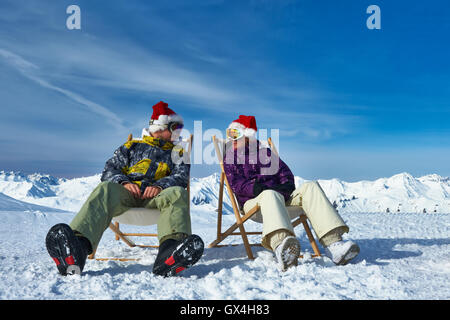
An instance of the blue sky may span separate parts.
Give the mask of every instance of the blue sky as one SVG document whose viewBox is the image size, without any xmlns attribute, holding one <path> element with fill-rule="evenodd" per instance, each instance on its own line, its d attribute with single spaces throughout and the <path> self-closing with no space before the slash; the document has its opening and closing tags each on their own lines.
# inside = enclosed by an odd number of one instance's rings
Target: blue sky
<svg viewBox="0 0 450 320">
<path fill-rule="evenodd" d="M 203 121 L 203 129 L 214 128 L 223 129 L 241 114 L 256 116 L 258 128 L 280 129 L 280 150 L 282 157 L 296 175 L 309 179 L 338 178 L 349 181 L 390 176 L 404 171 L 417 176 L 434 173 L 450 177 L 450 62 L 450 4 L 446 1 L 431 0 L 426 2 L 398 1 L 220 1 L 216 0 L 192 1 L 46 1 L 2 0 L 0 4 L 0 149 L 0 170 L 20 170 L 26 173 L 39 172 L 68 177 L 85 176 L 101 172 L 105 162 L 130 132 L 137 136 L 148 123 L 152 105 L 163 100 L 184 117 L 187 130 L 193 130 L 194 121 Z M 66 8 L 73 3 L 81 7 L 81 30 L 68 30 Z M 373 3 L 381 8 L 381 30 L 368 30 L 366 8 Z M 218 165 L 201 164 L 192 166 L 192 176 L 204 176 L 219 171 Z"/>
</svg>

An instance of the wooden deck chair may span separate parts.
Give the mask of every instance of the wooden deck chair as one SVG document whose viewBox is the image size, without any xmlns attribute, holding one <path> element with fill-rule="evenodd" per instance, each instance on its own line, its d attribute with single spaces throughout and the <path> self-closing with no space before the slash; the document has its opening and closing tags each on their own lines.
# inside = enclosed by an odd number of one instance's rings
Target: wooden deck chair
<svg viewBox="0 0 450 320">
<path fill-rule="evenodd" d="M 220 164 L 221 170 L 218 205 L 217 236 L 216 240 L 209 244 L 208 248 L 228 246 L 230 245 L 218 245 L 229 236 L 241 236 L 247 255 L 249 259 L 255 259 L 250 246 L 261 246 L 261 244 L 250 244 L 247 235 L 259 235 L 263 232 L 245 232 L 244 223 L 250 219 L 255 214 L 260 210 L 258 204 L 246 213 L 241 209 L 239 208 L 237 200 L 227 180 L 224 169 L 223 160 L 223 154 L 217 143 L 222 142 L 222 151 L 224 151 L 225 143 L 214 136 L 212 138 L 217 156 Z M 320 257 L 321 254 L 315 239 L 308 224 L 306 215 L 302 209 L 298 206 L 287 206 L 287 209 L 291 216 L 296 216 L 293 214 L 298 213 L 298 217 L 292 224 L 294 228 L 302 223 L 314 253 L 311 257 Z M 226 185 L 230 198 L 236 221 L 233 225 L 223 232 L 222 231 L 222 219 L 223 195 L 224 185 Z M 277 151 L 270 137 L 268 140 L 268 144 L 271 150 L 277 155 L 278 155 Z M 238 228 L 239 232 L 233 232 Z M 300 259 L 304 256 L 300 255 Z"/>
<path fill-rule="evenodd" d="M 130 247 L 140 247 L 144 248 L 147 247 L 158 248 L 158 245 L 151 245 L 137 244 L 130 239 L 129 236 L 138 237 L 157 237 L 157 233 L 129 233 L 123 232 L 120 228 L 120 224 L 139 226 L 148 226 L 157 224 L 160 213 L 159 209 L 151 209 L 136 207 L 128 210 L 119 216 L 113 218 L 113 222 L 110 223 L 109 227 L 115 234 L 115 238 L 117 241 L 121 240 Z M 183 147 L 190 160 L 190 156 L 192 147 L 193 135 L 191 134 L 188 138 L 182 140 Z M 95 258 L 95 251 L 89 257 L 89 259 L 94 259 L 102 261 L 112 260 L 127 261 L 134 261 L 139 259 L 119 258 Z M 189 178 L 187 187 L 188 199 L 190 198 L 190 178 Z M 128 137 L 128 141 L 132 141 L 132 133 Z M 190 208 L 190 199 L 189 201 L 188 206 L 188 211 Z"/>
</svg>

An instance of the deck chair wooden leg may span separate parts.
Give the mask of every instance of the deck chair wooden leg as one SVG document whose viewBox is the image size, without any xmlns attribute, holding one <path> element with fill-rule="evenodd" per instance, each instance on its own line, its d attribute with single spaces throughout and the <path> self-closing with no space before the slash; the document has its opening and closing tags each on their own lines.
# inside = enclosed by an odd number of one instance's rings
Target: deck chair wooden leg
<svg viewBox="0 0 450 320">
<path fill-rule="evenodd" d="M 239 228 L 240 230 L 240 234 L 242 237 L 244 245 L 247 255 L 249 259 L 253 260 L 254 258 L 249 241 L 248 242 L 247 234 L 242 224 L 238 226 L 238 223 L 235 223 L 223 233 L 219 234 L 216 240 L 215 240 L 207 246 L 211 248 L 215 247 L 227 237 L 232 234 L 235 229 Z"/>
<path fill-rule="evenodd" d="M 223 195 L 224 183 L 225 175 L 222 171 L 221 175 L 219 189 L 218 209 L 217 231 L 217 238 L 218 240 L 221 236 L 222 232 L 221 233 L 222 228 L 222 224 L 223 204 Z"/>
<path fill-rule="evenodd" d="M 309 226 L 306 218 L 303 218 L 301 221 L 303 225 L 306 232 L 308 238 L 313 249 L 314 253 L 314 255 L 312 256 L 319 257 L 321 256 L 321 254 L 316 241 L 313 235 Z"/>
<path fill-rule="evenodd" d="M 249 259 L 253 260 L 254 258 L 251 248 L 250 244 L 247 237 L 244 226 L 241 224 L 239 227 L 242 237 L 244 245 L 247 255 Z"/>
<path fill-rule="evenodd" d="M 117 228 L 114 224 L 110 223 L 109 227 L 114 233 L 115 231 L 116 236 L 120 237 L 120 239 L 124 241 L 127 245 L 131 247 L 135 247 L 136 246 L 135 243 L 134 243 L 125 236 L 122 233 L 119 228 Z"/>
<path fill-rule="evenodd" d="M 233 234 L 234 229 L 235 231 L 238 227 L 240 229 L 240 233 L 235 234 L 237 235 L 241 234 L 243 241 L 244 245 L 247 255 L 249 259 L 253 260 L 254 258 L 251 248 L 251 245 L 248 240 L 246 232 L 242 224 L 240 226 L 236 223 L 235 223 L 223 233 L 219 235 L 218 235 L 217 239 L 208 245 L 208 248 L 212 248 L 215 247 L 227 237 L 232 234 Z"/>
<path fill-rule="evenodd" d="M 223 233 L 218 234 L 217 239 L 212 242 L 208 247 L 211 248 L 216 246 L 221 242 L 227 237 L 233 233 L 233 231 L 237 229 L 239 224 L 235 223 L 230 227 Z"/>
<path fill-rule="evenodd" d="M 109 227 L 115 234 L 116 240 L 122 239 L 125 243 L 131 247 L 135 247 L 136 245 L 131 241 L 123 235 L 119 228 L 119 223 L 116 222 L 115 224 L 110 223 Z M 104 258 L 96 259 L 95 257 L 96 253 L 96 249 L 94 249 L 92 253 L 88 256 L 88 259 L 105 260 L 109 260 L 132 261 L 137 260 L 135 259 L 130 259 L 110 258 Z"/>
<path fill-rule="evenodd" d="M 94 249 L 92 253 L 88 256 L 88 259 L 95 259 L 96 249 Z"/>
<path fill-rule="evenodd" d="M 117 240 L 117 242 L 120 238 L 118 234 L 116 232 L 115 235 L 115 240 Z M 120 230 L 119 226 L 119 222 L 116 222 L 114 223 L 117 229 Z"/>
</svg>

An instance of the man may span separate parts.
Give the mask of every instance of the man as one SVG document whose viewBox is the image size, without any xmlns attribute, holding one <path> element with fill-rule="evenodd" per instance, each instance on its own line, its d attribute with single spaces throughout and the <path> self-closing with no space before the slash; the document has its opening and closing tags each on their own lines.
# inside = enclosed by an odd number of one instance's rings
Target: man
<svg viewBox="0 0 450 320">
<path fill-rule="evenodd" d="M 315 232 L 325 249 L 325 253 L 335 264 L 342 265 L 346 264 L 358 254 L 360 249 L 357 244 L 349 240 L 343 241 L 342 235 L 350 230 L 330 202 L 320 186 L 316 181 L 305 183 L 296 189 L 292 172 L 286 164 L 277 156 L 271 154 L 270 149 L 262 148 L 255 137 L 257 129 L 255 117 L 242 115 L 228 126 L 227 137 L 233 144 L 227 144 L 224 162 L 224 168 L 227 179 L 241 207 L 246 213 L 256 205 L 260 205 L 260 211 L 254 216 L 253 220 L 263 223 L 262 246 L 274 252 L 280 267 L 283 271 L 292 266 L 297 265 L 297 261 L 300 251 L 300 244 L 296 238 L 291 222 L 291 218 L 285 206 L 300 206 L 308 217 Z"/>
<path fill-rule="evenodd" d="M 149 128 L 143 129 L 143 139 L 129 141 L 117 149 L 112 158 L 107 161 L 99 185 L 92 193 L 69 225 L 59 224 L 52 227 L 46 237 L 47 250 L 56 264 L 61 275 L 81 274 L 86 261 L 86 257 L 96 249 L 103 233 L 108 227 L 113 218 L 122 214 L 130 208 L 135 207 L 158 208 L 161 213 L 157 224 L 158 230 L 159 249 L 153 268 L 153 273 L 164 276 L 172 276 L 196 263 L 203 253 L 204 245 L 200 237 L 191 233 L 191 225 L 188 202 L 188 195 L 185 189 L 188 184 L 190 165 L 185 163 L 172 160 L 182 155 L 182 148 L 171 143 L 183 126 L 183 118 L 169 108 L 167 103 L 161 101 L 154 105 Z"/>
</svg>

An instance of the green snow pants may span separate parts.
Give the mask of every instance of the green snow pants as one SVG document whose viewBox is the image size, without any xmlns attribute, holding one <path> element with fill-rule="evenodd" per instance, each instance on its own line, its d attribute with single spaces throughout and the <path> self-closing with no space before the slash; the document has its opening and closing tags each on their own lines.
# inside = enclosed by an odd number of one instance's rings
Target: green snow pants
<svg viewBox="0 0 450 320">
<path fill-rule="evenodd" d="M 123 186 L 119 184 L 111 182 L 101 182 L 93 191 L 78 213 L 74 218 L 70 224 L 72 230 L 77 231 L 87 238 L 91 243 L 93 250 L 97 248 L 104 231 L 108 228 L 113 218 L 120 215 L 129 209 L 135 207 L 143 207 L 151 209 L 158 209 L 161 213 L 157 225 L 158 239 L 160 243 L 170 238 L 177 239 L 191 234 L 191 225 L 190 216 L 188 208 L 188 195 L 186 190 L 181 187 L 170 187 L 161 191 L 156 197 L 149 199 L 137 199 Z"/>
</svg>

